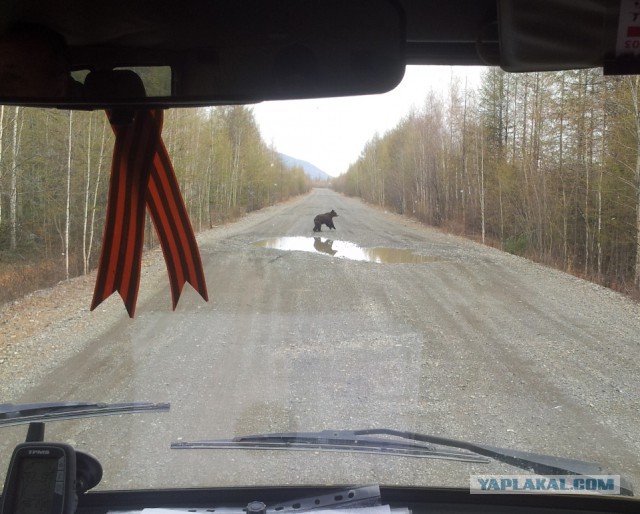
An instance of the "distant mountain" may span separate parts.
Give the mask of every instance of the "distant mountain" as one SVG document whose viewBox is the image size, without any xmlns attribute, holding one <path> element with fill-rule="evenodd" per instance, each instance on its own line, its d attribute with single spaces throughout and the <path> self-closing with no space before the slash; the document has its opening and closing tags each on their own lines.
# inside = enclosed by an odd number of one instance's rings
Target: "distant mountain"
<svg viewBox="0 0 640 514">
<path fill-rule="evenodd" d="M 306 161 L 297 159 L 282 153 L 278 153 L 278 155 L 284 164 L 289 167 L 293 167 L 298 166 L 302 168 L 307 176 L 312 180 L 317 181 L 329 181 L 332 177 L 314 165 Z"/>
</svg>

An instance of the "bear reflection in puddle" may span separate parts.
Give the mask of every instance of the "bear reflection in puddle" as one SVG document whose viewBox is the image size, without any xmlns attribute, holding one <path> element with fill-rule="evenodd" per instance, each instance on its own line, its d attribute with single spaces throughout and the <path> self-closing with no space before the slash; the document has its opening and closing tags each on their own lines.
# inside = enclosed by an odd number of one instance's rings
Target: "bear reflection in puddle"
<svg viewBox="0 0 640 514">
<path fill-rule="evenodd" d="M 319 237 L 314 237 L 314 247 L 316 251 L 334 256 L 337 252 L 337 250 L 333 250 L 332 245 L 333 247 L 333 241 L 329 239 L 325 239 L 323 242 L 323 239 Z"/>
</svg>

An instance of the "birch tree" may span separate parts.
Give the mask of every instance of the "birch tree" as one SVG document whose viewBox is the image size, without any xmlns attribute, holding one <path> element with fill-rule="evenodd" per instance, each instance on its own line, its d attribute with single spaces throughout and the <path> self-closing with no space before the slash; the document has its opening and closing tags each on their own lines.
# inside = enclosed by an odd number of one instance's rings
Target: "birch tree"
<svg viewBox="0 0 640 514">
<path fill-rule="evenodd" d="M 17 245 L 17 191 L 18 169 L 18 160 L 20 141 L 20 135 L 21 107 L 16 106 L 13 122 L 13 142 L 12 161 L 10 175 L 9 208 L 10 226 L 10 250 L 15 252 Z"/>
<path fill-rule="evenodd" d="M 72 154 L 72 135 L 73 111 L 69 110 L 68 135 L 67 167 L 66 209 L 65 214 L 64 246 L 65 264 L 65 277 L 68 281 L 70 277 L 69 270 L 69 256 L 70 250 L 69 241 L 71 217 L 70 215 L 71 195 L 71 176 Z"/>
</svg>

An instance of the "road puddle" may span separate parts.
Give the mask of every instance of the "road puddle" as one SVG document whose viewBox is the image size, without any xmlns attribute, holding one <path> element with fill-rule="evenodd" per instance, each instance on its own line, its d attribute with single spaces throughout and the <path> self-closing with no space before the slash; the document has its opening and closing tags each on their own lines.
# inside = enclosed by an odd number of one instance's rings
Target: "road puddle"
<svg viewBox="0 0 640 514">
<path fill-rule="evenodd" d="M 407 249 L 389 248 L 364 248 L 347 241 L 336 241 L 321 237 L 312 237 L 296 236 L 294 237 L 278 237 L 258 241 L 253 244 L 261 247 L 286 251 L 300 251 L 326 254 L 338 258 L 387 264 L 404 263 L 427 263 L 443 261 L 446 259 L 431 256 L 421 255 Z"/>
</svg>

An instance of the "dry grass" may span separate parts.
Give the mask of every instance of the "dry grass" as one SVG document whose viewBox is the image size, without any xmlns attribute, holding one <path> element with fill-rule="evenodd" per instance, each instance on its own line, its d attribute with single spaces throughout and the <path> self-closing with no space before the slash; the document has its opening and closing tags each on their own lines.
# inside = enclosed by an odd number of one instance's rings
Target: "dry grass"
<svg viewBox="0 0 640 514">
<path fill-rule="evenodd" d="M 0 304 L 16 300 L 33 291 L 51 286 L 65 278 L 64 271 L 60 263 L 50 260 L 35 263 L 21 264 L 4 264 L 0 263 Z"/>
</svg>

